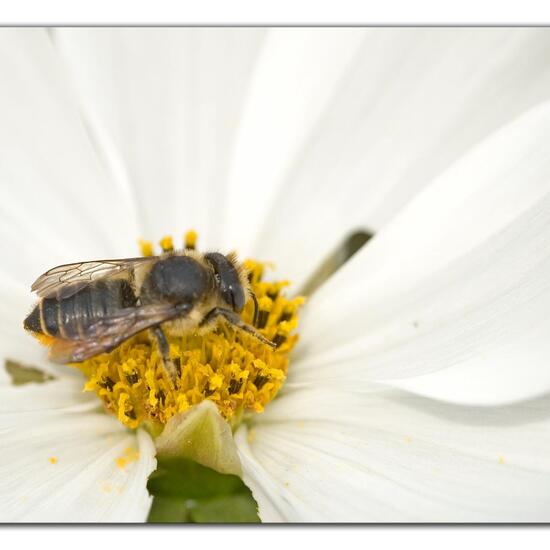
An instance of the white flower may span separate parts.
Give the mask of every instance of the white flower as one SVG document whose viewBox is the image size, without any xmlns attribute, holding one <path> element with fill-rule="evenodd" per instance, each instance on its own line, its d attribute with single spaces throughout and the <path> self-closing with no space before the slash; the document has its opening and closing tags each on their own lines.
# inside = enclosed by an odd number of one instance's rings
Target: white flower
<svg viewBox="0 0 550 550">
<path fill-rule="evenodd" d="M 0 230 L 3 260 L 0 269 L 0 356 L 40 367 L 58 378 L 43 384 L 15 387 L 1 374 L 0 520 L 5 521 L 144 521 L 151 501 L 144 484 L 155 466 L 154 446 L 148 434 L 127 432 L 116 420 L 99 411 L 96 397 L 81 393 L 82 381 L 70 368 L 53 367 L 20 326 L 31 305 L 30 282 L 45 269 L 72 260 L 135 255 L 135 239 L 198 229 L 202 248 L 218 248 L 277 262 L 278 271 L 298 288 L 324 257 L 353 229 L 368 227 L 377 236 L 309 299 L 300 324 L 301 338 L 282 394 L 250 426 L 242 425 L 235 434 L 246 482 L 252 489 L 264 521 L 546 521 L 550 520 L 550 323 L 550 103 L 550 32 L 546 29 L 119 29 L 0 29 Z"/>
</svg>

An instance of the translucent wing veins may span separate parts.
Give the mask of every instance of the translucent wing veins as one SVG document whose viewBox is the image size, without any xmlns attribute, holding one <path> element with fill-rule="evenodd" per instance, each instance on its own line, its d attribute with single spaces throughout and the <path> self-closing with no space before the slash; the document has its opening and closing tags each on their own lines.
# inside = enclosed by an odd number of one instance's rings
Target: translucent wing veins
<svg viewBox="0 0 550 550">
<path fill-rule="evenodd" d="M 59 298 L 65 298 L 70 296 L 91 282 L 103 278 L 110 277 L 129 270 L 142 263 L 149 262 L 156 259 L 156 257 L 139 257 L 125 259 L 101 260 L 82 262 L 61 265 L 51 269 L 42 275 L 33 283 L 31 290 L 37 293 L 39 297 L 51 297 L 55 295 Z"/>
<path fill-rule="evenodd" d="M 141 331 L 176 317 L 187 315 L 192 308 L 191 304 L 183 304 L 178 306 L 166 305 L 154 305 L 135 308 L 128 308 L 121 310 L 115 315 L 101 319 L 87 329 L 86 338 L 81 340 L 73 340 L 55 339 L 50 352 L 50 360 L 60 363 L 80 362 L 101 353 L 110 351 L 127 339 Z"/>
</svg>

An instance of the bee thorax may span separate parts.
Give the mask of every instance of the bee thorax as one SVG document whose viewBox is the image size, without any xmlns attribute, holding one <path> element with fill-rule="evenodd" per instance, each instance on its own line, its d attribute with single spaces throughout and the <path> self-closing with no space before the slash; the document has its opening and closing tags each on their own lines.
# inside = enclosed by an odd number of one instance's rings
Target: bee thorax
<svg viewBox="0 0 550 550">
<path fill-rule="evenodd" d="M 211 285 L 211 278 L 209 273 L 201 263 L 189 256 L 170 256 L 155 263 L 146 277 L 141 288 L 141 303 L 153 303 L 159 301 L 174 303 L 188 303 L 192 304 L 201 299 L 203 295 L 207 293 Z"/>
</svg>

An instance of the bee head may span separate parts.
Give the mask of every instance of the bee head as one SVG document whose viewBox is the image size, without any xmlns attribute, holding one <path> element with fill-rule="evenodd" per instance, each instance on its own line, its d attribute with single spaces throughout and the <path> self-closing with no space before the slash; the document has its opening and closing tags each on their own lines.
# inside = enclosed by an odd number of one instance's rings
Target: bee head
<svg viewBox="0 0 550 550">
<path fill-rule="evenodd" d="M 226 256 L 220 253 L 207 253 L 204 257 L 207 262 L 213 267 L 222 298 L 234 312 L 240 313 L 243 309 L 246 302 L 246 295 L 242 280 L 242 271 L 236 262 L 236 258 L 232 255 Z"/>
</svg>

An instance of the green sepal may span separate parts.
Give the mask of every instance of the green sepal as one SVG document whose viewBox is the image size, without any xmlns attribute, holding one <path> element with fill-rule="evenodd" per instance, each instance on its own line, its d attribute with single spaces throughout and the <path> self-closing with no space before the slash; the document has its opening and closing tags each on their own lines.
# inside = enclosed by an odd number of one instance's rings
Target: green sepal
<svg viewBox="0 0 550 550">
<path fill-rule="evenodd" d="M 213 469 L 223 474 L 242 474 L 241 466 L 230 425 L 220 414 L 218 409 L 209 399 L 204 401 L 186 411 L 171 418 L 160 435 L 154 438 L 158 456 L 166 458 L 171 457 L 177 457 L 186 458 Z"/>
</svg>

